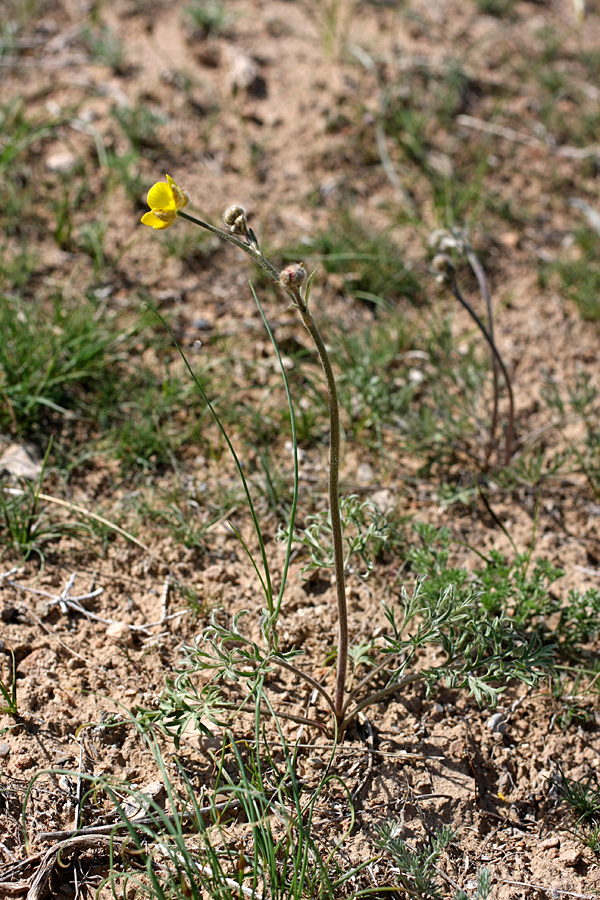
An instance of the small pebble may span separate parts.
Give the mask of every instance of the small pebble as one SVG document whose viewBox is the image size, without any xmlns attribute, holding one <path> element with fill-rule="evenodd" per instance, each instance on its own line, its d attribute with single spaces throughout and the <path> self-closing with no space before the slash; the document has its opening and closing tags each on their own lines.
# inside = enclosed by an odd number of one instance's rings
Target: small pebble
<svg viewBox="0 0 600 900">
<path fill-rule="evenodd" d="M 10 745 L 6 743 L 0 743 L 0 758 L 7 758 L 10 753 Z"/>
<path fill-rule="evenodd" d="M 567 867 L 573 867 L 577 865 L 582 856 L 582 851 L 578 848 L 569 848 L 562 852 L 559 857 L 560 861 Z"/>
<path fill-rule="evenodd" d="M 78 163 L 78 159 L 69 151 L 65 149 L 60 149 L 50 153 L 46 159 L 46 165 L 49 170 L 56 174 L 69 174 L 74 170 Z"/>
<path fill-rule="evenodd" d="M 504 714 L 499 712 L 492 715 L 488 720 L 486 724 L 488 729 L 492 731 L 495 735 L 497 733 L 501 735 L 506 732 L 506 724 Z"/>
<path fill-rule="evenodd" d="M 106 632 L 106 636 L 115 642 L 127 646 L 131 646 L 133 643 L 133 637 L 130 628 L 125 623 L 119 622 L 114 622 L 107 627 Z"/>
<path fill-rule="evenodd" d="M 85 661 L 77 657 L 70 657 L 66 663 L 66 667 L 69 671 L 73 671 L 84 667 Z"/>
<path fill-rule="evenodd" d="M 551 836 L 541 841 L 540 845 L 539 845 L 541 849 L 549 849 L 556 848 L 560 846 L 560 839 L 556 836 Z"/>
</svg>

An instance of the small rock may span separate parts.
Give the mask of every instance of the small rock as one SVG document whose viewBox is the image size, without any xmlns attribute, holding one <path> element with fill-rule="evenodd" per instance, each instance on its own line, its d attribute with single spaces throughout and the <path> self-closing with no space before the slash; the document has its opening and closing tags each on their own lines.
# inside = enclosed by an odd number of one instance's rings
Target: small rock
<svg viewBox="0 0 600 900">
<path fill-rule="evenodd" d="M 220 564 L 214 564 L 207 567 L 202 573 L 205 578 L 220 583 L 229 583 L 236 584 L 238 580 L 237 574 L 234 568 L 230 566 L 227 567 Z"/>
<path fill-rule="evenodd" d="M 433 707 L 430 713 L 430 718 L 435 721 L 441 721 L 445 715 L 445 711 L 444 707 L 440 702 L 436 702 Z"/>
<path fill-rule="evenodd" d="M 209 566 L 203 570 L 202 575 L 207 579 L 211 581 L 222 582 L 224 581 L 225 570 L 223 566 L 218 564 L 214 564 Z"/>
<path fill-rule="evenodd" d="M 78 669 L 83 668 L 85 664 L 83 660 L 78 657 L 70 657 L 66 663 L 66 668 L 70 671 L 74 671 Z"/>
<path fill-rule="evenodd" d="M 133 646 L 133 636 L 129 627 L 129 626 L 121 622 L 114 622 L 108 626 L 105 633 L 107 637 L 116 643 L 128 646 Z"/>
<path fill-rule="evenodd" d="M 582 855 L 582 851 L 578 848 L 568 848 L 561 852 L 558 858 L 566 867 L 575 867 L 581 859 Z"/>
<path fill-rule="evenodd" d="M 383 489 L 373 493 L 370 497 L 370 501 L 377 509 L 379 511 L 383 513 L 392 511 L 397 503 L 397 497 L 391 490 Z"/>
<path fill-rule="evenodd" d="M 6 743 L 0 743 L 0 758 L 5 758 L 9 756 L 10 752 L 10 745 Z"/>
<path fill-rule="evenodd" d="M 74 170 L 78 163 L 77 157 L 65 148 L 61 148 L 49 154 L 46 159 L 46 167 L 52 172 L 56 174 L 69 174 Z"/>
<path fill-rule="evenodd" d="M 373 467 L 368 463 L 359 463 L 356 474 L 357 481 L 362 484 L 368 484 L 372 483 L 375 477 L 375 473 Z"/>
<path fill-rule="evenodd" d="M 488 720 L 486 724 L 488 729 L 495 733 L 502 735 L 506 732 L 506 721 L 503 713 L 498 712 L 492 715 Z"/>
<path fill-rule="evenodd" d="M 110 766 L 118 765 L 120 767 L 125 767 L 125 760 L 119 747 L 113 745 L 108 752 L 108 756 L 110 760 Z"/>
<path fill-rule="evenodd" d="M 33 446 L 26 443 L 21 444 L 11 444 L 0 457 L 0 475 L 9 475 L 34 480 L 38 479 L 42 471 L 42 463 Z"/>
<path fill-rule="evenodd" d="M 130 797 L 130 802 L 125 803 L 123 807 L 128 819 L 141 818 L 157 807 L 164 809 L 166 804 L 167 796 L 164 785 L 161 782 L 157 781 L 148 784 L 141 789 L 141 796 Z"/>
<path fill-rule="evenodd" d="M 26 676 L 35 673 L 42 673 L 46 674 L 55 670 L 58 660 L 56 654 L 52 651 L 45 647 L 41 647 L 32 650 L 20 661 L 17 667 L 18 674 Z"/>
<path fill-rule="evenodd" d="M 519 245 L 520 240 L 520 236 L 518 232 L 506 232 L 499 235 L 499 239 L 502 244 L 506 247 L 510 249 L 516 249 Z"/>
<path fill-rule="evenodd" d="M 551 836 L 541 841 L 540 845 L 539 845 L 541 849 L 549 849 L 556 848 L 560 846 L 560 839 L 556 836 Z"/>
<path fill-rule="evenodd" d="M 465 741 L 461 739 L 457 739 L 452 741 L 449 747 L 449 752 L 452 757 L 460 759 L 465 755 Z"/>
</svg>

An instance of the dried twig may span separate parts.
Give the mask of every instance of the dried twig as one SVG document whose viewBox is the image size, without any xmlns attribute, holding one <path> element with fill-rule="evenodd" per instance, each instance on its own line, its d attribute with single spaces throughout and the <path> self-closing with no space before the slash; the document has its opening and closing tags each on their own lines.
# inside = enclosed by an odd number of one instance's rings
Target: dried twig
<svg viewBox="0 0 600 900">
<path fill-rule="evenodd" d="M 154 815 L 145 815 L 140 817 L 105 825 L 95 825 L 85 826 L 79 829 L 66 830 L 53 832 L 39 832 L 35 837 L 36 842 L 57 841 L 68 839 L 78 836 L 109 835 L 121 831 L 156 825 L 159 820 Z M 236 799 L 231 799 L 194 810 L 194 816 L 199 814 L 203 817 L 208 817 L 213 811 L 220 812 L 232 809 L 236 809 L 242 804 Z M 176 817 L 171 815 L 162 814 L 160 819 L 175 823 Z M 191 820 L 193 818 L 191 813 L 182 813 L 177 819 L 184 817 Z"/>
<path fill-rule="evenodd" d="M 530 883 L 508 880 L 501 878 L 494 879 L 499 883 L 514 886 L 524 887 L 543 892 L 552 896 L 552 897 L 563 896 L 578 898 L 578 900 L 597 900 L 597 894 L 582 894 L 553 887 L 548 887 L 535 883 Z"/>
<path fill-rule="evenodd" d="M 93 519 L 115 531 L 148 553 L 154 558 L 155 556 L 146 545 L 116 524 L 111 522 L 107 519 L 80 506 L 50 495 L 41 492 L 36 494 L 38 499 L 61 506 L 71 511 L 76 512 L 86 517 Z M 19 488 L 13 488 L 5 487 L 3 491 L 17 496 L 25 494 L 27 492 Z"/>
<path fill-rule="evenodd" d="M 600 155 L 600 145 L 596 144 L 581 148 L 577 148 L 566 145 L 555 147 L 551 140 L 545 141 L 541 139 L 499 124 L 485 121 L 462 113 L 456 118 L 457 123 L 466 127 L 483 131 L 516 143 L 520 143 L 533 148 L 551 150 L 558 156 L 574 159 L 582 159 Z"/>
<path fill-rule="evenodd" d="M 70 592 L 77 574 L 72 574 L 60 595 L 55 594 L 14 581 L 9 576 L 14 570 L 2 577 L 5 583 L 18 590 L 26 591 L 49 599 L 48 606 L 59 605 L 64 614 L 70 610 L 78 613 L 89 619 L 106 625 L 121 624 L 118 620 L 97 615 L 81 605 L 83 601 L 94 598 L 102 594 L 104 589 L 100 587 L 78 597 L 71 597 Z M 163 597 L 163 614 L 159 620 L 152 622 L 128 626 L 131 631 L 146 631 L 152 628 L 162 626 L 168 621 L 188 614 L 188 610 L 181 610 L 165 616 L 165 601 Z"/>
<path fill-rule="evenodd" d="M 100 850 L 107 855 L 112 851 L 121 854 L 127 853 L 126 842 L 114 838 L 113 834 L 107 835 L 96 834 L 87 836 L 81 835 L 59 842 L 43 853 L 37 854 L 17 863 L 9 865 L 0 874 L 0 895 L 6 897 L 10 895 L 26 894 L 26 900 L 42 900 L 49 895 L 50 888 L 49 881 L 57 866 L 64 870 L 66 857 L 93 850 Z M 24 873 L 36 867 L 34 875 L 23 879 Z"/>
</svg>

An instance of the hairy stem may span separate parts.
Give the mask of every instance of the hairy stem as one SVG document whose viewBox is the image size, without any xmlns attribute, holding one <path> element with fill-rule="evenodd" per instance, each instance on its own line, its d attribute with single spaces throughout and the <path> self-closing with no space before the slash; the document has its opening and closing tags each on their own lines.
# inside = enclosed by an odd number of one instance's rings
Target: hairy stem
<svg viewBox="0 0 600 900">
<path fill-rule="evenodd" d="M 348 629 L 344 563 L 343 538 L 340 510 L 339 484 L 340 440 L 339 406 L 334 375 L 325 345 L 317 325 L 305 302 L 300 298 L 299 291 L 296 301 L 302 320 L 314 343 L 325 375 L 329 405 L 330 430 L 329 489 L 329 501 L 332 535 L 338 616 L 338 650 L 334 707 L 337 720 L 340 724 L 343 714 L 344 696 L 348 658 Z"/>
</svg>

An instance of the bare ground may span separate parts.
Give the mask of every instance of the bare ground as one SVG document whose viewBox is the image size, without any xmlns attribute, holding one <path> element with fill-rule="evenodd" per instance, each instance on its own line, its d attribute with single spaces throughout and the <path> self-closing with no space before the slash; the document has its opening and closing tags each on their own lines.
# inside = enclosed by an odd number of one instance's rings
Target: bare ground
<svg viewBox="0 0 600 900">
<path fill-rule="evenodd" d="M 582 219 L 567 200 L 596 197 L 598 149 L 571 141 L 570 130 L 543 131 L 539 83 L 514 61 L 541 58 L 540 66 L 568 73 L 571 88 L 552 100 L 568 118 L 598 106 L 600 96 L 578 61 L 599 46 L 600 15 L 592 2 L 580 21 L 572 3 L 517 3 L 505 18 L 486 14 L 473 3 L 361 4 L 338 27 L 337 39 L 325 47 L 324 4 L 242 0 L 224 4 L 235 16 L 222 33 L 206 36 L 183 25 L 180 3 L 165 5 L 119 1 L 90 10 L 74 2 L 48 3 L 19 34 L 20 44 L 2 60 L 3 96 L 24 96 L 29 110 L 78 108 L 74 120 L 41 141 L 34 161 L 51 187 L 59 168 L 80 160 L 89 174 L 91 210 L 81 218 L 106 216 L 107 305 L 126 308 L 139 285 L 174 315 L 183 344 L 191 352 L 201 328 L 204 355 L 219 352 L 213 332 L 235 332 L 243 355 L 261 357 L 255 335 L 260 324 L 247 287 L 251 267 L 232 250 L 209 247 L 205 259 L 165 257 L 157 249 L 164 236 L 138 227 L 145 196 L 135 204 L 119 186 L 103 201 L 105 178 L 95 141 L 119 146 L 111 108 L 145 106 L 166 116 L 151 154 L 141 154 L 141 176 L 148 187 L 168 171 L 190 194 L 193 211 L 216 223 L 229 203 L 242 202 L 271 255 L 332 222 L 348 206 L 368 230 L 390 227 L 390 209 L 404 210 L 408 197 L 416 219 L 395 219 L 392 235 L 424 284 L 435 315 L 444 315 L 454 303 L 428 276 L 427 234 L 444 223 L 427 187 L 392 142 L 386 171 L 375 131 L 384 98 L 460 62 L 466 77 L 464 96 L 444 127 L 430 123 L 430 162 L 468 178 L 470 143 L 486 133 L 492 160 L 482 188 L 516 210 L 512 223 L 489 210 L 471 219 L 474 244 L 485 261 L 496 302 L 496 339 L 513 378 L 519 448 L 550 420 L 539 399 L 546 377 L 566 386 L 582 371 L 597 379 L 598 332 L 552 284 L 540 289 L 537 267 L 565 250 Z M 102 729 L 103 716 L 157 703 L 166 677 L 178 663 L 180 645 L 197 635 L 210 609 L 258 608 L 254 576 L 234 536 L 222 525 L 214 529 L 209 549 L 185 549 L 171 538 L 136 532 L 145 549 L 118 536 L 101 551 L 63 538 L 43 567 L 5 552 L 0 590 L 0 675 L 10 683 L 10 649 L 15 655 L 21 722 L 0 716 L 0 853 L 6 896 L 12 896 L 10 866 L 27 855 L 20 812 L 30 778 L 37 777 L 24 814 L 25 830 L 36 852 L 53 845 L 35 836 L 74 827 L 75 781 L 43 770 L 60 769 L 121 776 L 141 786 L 157 780 L 153 761 L 135 732 Z M 451 691 L 429 699 L 417 687 L 368 711 L 375 753 L 363 734 L 351 734 L 334 761 L 356 793 L 357 822 L 343 849 L 350 864 L 373 855 L 374 827 L 391 818 L 402 821 L 406 840 L 417 842 L 442 823 L 456 827 L 457 838 L 441 862 L 448 898 L 484 864 L 491 869 L 496 899 L 593 895 L 600 887 L 597 856 L 573 835 L 573 819 L 552 787 L 558 764 L 576 780 L 600 767 L 597 690 L 584 688 L 577 701 L 589 713 L 586 723 L 564 723 L 565 700 L 544 684 L 532 690 L 511 685 L 500 702 L 507 729 L 501 734 L 488 727 L 490 711 Z M 539 493 L 525 486 L 494 495 L 493 471 L 488 482 L 495 519 L 477 497 L 446 510 L 439 502 L 435 480 L 410 479 L 416 460 L 395 457 L 379 477 L 368 451 L 349 446 L 341 472 L 346 486 L 391 493 L 403 514 L 449 526 L 453 535 L 482 552 L 512 549 L 499 520 L 520 552 L 531 546 L 566 572 L 556 588 L 562 593 L 598 585 L 598 502 L 582 474 L 567 474 L 545 481 Z M 302 646 L 317 671 L 335 639 L 335 594 L 327 578 L 305 584 L 292 572 L 281 639 Z M 129 490 L 100 459 L 70 479 L 69 501 L 111 517 Z M 350 585 L 351 633 L 364 636 L 381 621 L 381 608 L 402 560 L 379 566 L 370 581 Z M 38 284 L 54 280 L 75 297 L 89 280 L 91 264 L 38 236 Z M 313 302 L 352 331 L 373 315 L 352 297 L 345 278 L 319 273 Z M 123 45 L 123 61 L 111 66 L 94 59 L 80 32 L 99 17 Z M 303 491 L 324 488 L 326 449 L 320 444 L 308 448 L 302 470 Z M 212 770 L 201 735 L 187 734 L 185 745 L 199 787 L 210 784 Z M 221 467 L 188 448 L 180 464 L 190 479 L 230 478 Z M 339 835 L 347 823 L 342 798 L 329 797 L 317 827 Z M 299 771 L 311 786 L 328 752 L 312 734 Z M 309 346 L 282 299 L 270 292 L 265 301 L 270 318 L 292 323 L 284 333 Z M 282 708 L 302 709 L 308 698 L 283 679 Z M 452 476 L 457 484 L 482 462 L 458 455 Z M 554 29 L 559 43 L 545 58 L 540 50 L 543 30 Z M 54 875 L 52 896 L 73 896 L 75 887 Z M 390 884 L 389 869 L 382 861 L 371 868 L 372 878 Z M 456 312 L 454 331 L 471 335 L 468 318 Z M 187 608 L 180 583 L 200 601 L 196 613 Z M 82 615 L 65 601 L 78 595 L 90 615 Z M 548 436 L 548 451 L 562 450 L 563 438 Z M 100 812 L 84 809 L 84 824 L 99 822 Z M 464 549 L 456 561 L 472 567 L 474 558 Z M 493 133 L 492 120 L 513 131 Z M 275 561 L 282 550 L 269 543 Z"/>
</svg>

